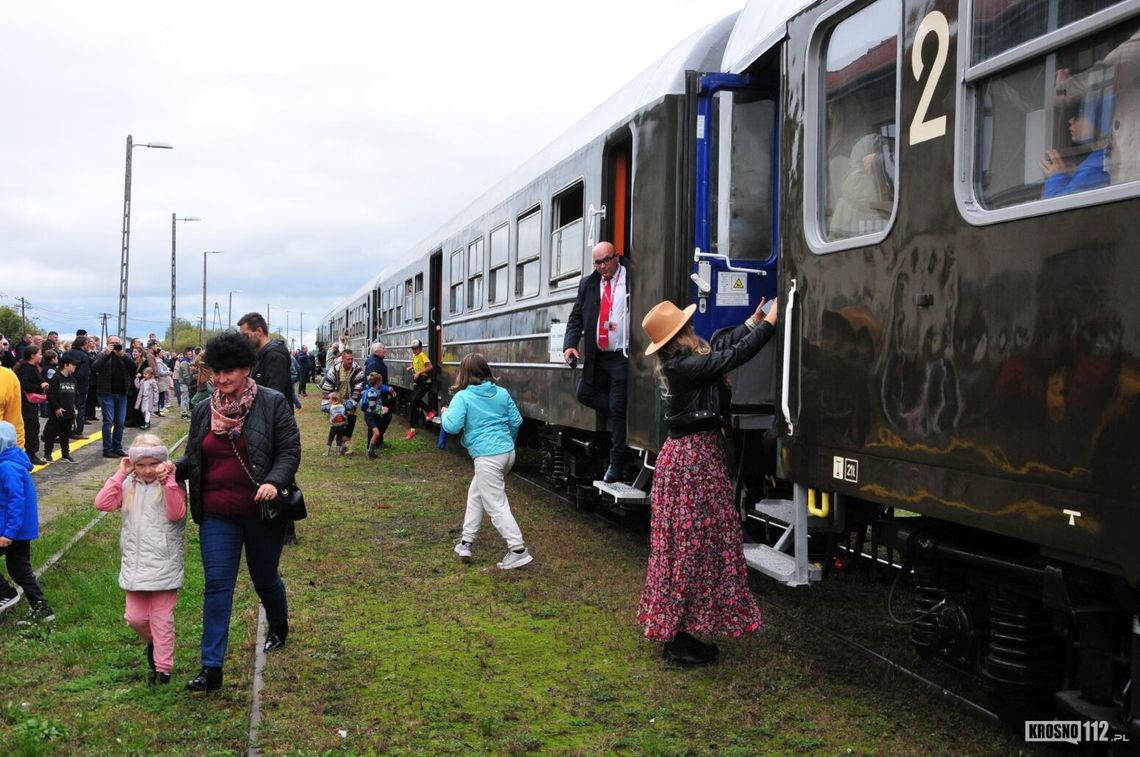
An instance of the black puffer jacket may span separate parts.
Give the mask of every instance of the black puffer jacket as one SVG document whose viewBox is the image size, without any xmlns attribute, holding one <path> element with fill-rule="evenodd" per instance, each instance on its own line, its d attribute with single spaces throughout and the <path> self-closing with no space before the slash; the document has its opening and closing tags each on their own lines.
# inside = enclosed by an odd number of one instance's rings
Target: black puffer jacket
<svg viewBox="0 0 1140 757">
<path fill-rule="evenodd" d="M 92 365 L 92 371 L 96 377 L 96 394 L 128 394 L 138 367 L 133 360 L 125 350 L 117 352 L 111 351 L 104 351 L 94 358 Z"/>
<path fill-rule="evenodd" d="M 269 483 L 281 487 L 291 484 L 299 467 L 301 456 L 300 436 L 291 404 L 281 393 L 266 387 L 259 387 L 257 395 L 243 425 L 242 434 L 245 439 L 250 472 L 258 483 Z M 202 460 L 202 440 L 210 430 L 211 404 L 209 400 L 199 403 L 193 410 L 185 455 L 176 462 L 176 480 L 189 482 L 189 502 L 191 515 L 195 523 L 201 523 L 204 510 L 202 498 L 203 481 Z"/>
<path fill-rule="evenodd" d="M 724 381 L 725 374 L 754 357 L 774 334 L 775 328 L 764 320 L 750 331 L 744 324 L 714 340 L 711 353 L 704 355 L 684 351 L 669 358 L 662 366 L 670 391 L 666 408 L 666 421 L 670 436 L 675 438 L 720 427 L 726 421 L 730 403 L 730 392 Z"/>
<path fill-rule="evenodd" d="M 292 403 L 294 390 L 290 375 L 291 363 L 291 357 L 283 341 L 274 339 L 269 341 L 258 353 L 257 361 L 251 371 L 250 375 L 259 386 L 272 388 L 281 393 Z"/>
</svg>

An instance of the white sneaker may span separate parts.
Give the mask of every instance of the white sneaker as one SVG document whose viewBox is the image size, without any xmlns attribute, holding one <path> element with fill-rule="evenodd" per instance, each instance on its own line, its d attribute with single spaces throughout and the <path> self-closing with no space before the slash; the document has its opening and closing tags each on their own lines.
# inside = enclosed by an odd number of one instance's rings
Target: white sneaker
<svg viewBox="0 0 1140 757">
<path fill-rule="evenodd" d="M 513 551 L 508 551 L 502 561 L 496 564 L 499 569 L 508 570 L 525 566 L 533 561 L 533 557 L 526 547 L 520 554 Z"/>
<path fill-rule="evenodd" d="M 473 557 L 472 548 L 472 544 L 461 541 L 454 545 L 454 550 L 462 562 L 466 563 L 470 563 Z"/>
</svg>

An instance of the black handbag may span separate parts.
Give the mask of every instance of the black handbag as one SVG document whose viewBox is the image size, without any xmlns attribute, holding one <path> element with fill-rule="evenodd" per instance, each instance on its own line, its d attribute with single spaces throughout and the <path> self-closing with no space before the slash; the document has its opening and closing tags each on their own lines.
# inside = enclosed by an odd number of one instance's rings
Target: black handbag
<svg viewBox="0 0 1140 757">
<path fill-rule="evenodd" d="M 295 480 L 288 485 L 278 490 L 278 494 L 274 499 L 258 501 L 259 515 L 262 520 L 301 520 L 307 518 L 307 510 L 303 493 Z M 231 445 L 240 464 L 252 483 L 257 487 L 261 485 L 254 478 L 245 463 L 232 438 L 230 438 Z"/>
</svg>

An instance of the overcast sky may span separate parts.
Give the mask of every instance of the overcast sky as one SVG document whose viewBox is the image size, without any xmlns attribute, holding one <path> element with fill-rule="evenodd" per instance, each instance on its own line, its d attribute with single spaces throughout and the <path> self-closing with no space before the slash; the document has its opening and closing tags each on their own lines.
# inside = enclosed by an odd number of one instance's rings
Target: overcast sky
<svg viewBox="0 0 1140 757">
<path fill-rule="evenodd" d="M 173 143 L 175 150 L 134 149 L 128 333 L 164 332 L 170 313 L 171 213 L 203 220 L 178 223 L 178 315 L 196 321 L 201 312 L 202 250 L 225 250 L 210 258 L 208 324 L 218 301 L 224 326 L 232 289 L 234 316 L 269 305 L 271 325 L 284 330 L 286 308 L 294 337 L 312 343 L 317 318 L 559 134 L 692 32 L 740 8 L 745 0 L 587 0 L 558 4 L 523 1 L 388 3 L 207 2 L 203 3 L 114 2 L 7 3 L 0 27 L 0 97 L 5 109 L 0 141 L 0 305 L 26 298 L 39 325 L 67 334 L 82 326 L 97 334 L 100 311 L 117 318 L 126 138 Z"/>
</svg>

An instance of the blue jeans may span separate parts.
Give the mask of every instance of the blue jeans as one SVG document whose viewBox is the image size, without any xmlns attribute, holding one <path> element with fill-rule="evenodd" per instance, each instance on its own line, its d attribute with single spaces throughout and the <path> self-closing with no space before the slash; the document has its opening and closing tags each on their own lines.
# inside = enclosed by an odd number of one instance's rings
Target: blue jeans
<svg viewBox="0 0 1140 757">
<path fill-rule="evenodd" d="M 100 406 L 102 417 L 102 439 L 104 452 L 115 451 L 122 451 L 123 432 L 127 409 L 127 396 L 123 394 L 98 394 L 97 398 Z"/>
<path fill-rule="evenodd" d="M 247 568 L 255 590 L 265 610 L 269 624 L 279 624 L 287 621 L 288 613 L 285 586 L 277 570 L 286 532 L 286 521 L 264 521 L 256 516 L 222 516 L 206 514 L 200 528 L 200 549 L 205 579 L 203 611 L 203 632 L 201 644 L 202 666 L 222 668 L 226 653 L 233 597 L 243 544 L 245 548 Z"/>
</svg>

